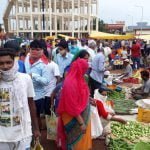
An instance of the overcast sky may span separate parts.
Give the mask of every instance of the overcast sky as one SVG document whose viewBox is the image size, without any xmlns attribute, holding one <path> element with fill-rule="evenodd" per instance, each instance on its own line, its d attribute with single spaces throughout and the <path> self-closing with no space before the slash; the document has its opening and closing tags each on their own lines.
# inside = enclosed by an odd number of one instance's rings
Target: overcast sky
<svg viewBox="0 0 150 150">
<path fill-rule="evenodd" d="M 135 23 L 141 21 L 142 16 L 142 6 L 143 8 L 143 21 L 149 22 L 150 24 L 150 0 L 99 0 L 99 18 L 103 19 L 106 23 L 115 23 L 115 21 L 126 21 L 127 25 L 132 25 L 132 21 L 134 25 Z M 7 0 L 0 0 L 0 23 L 2 23 L 2 19 L 3 13 L 5 9 L 7 2 Z M 141 6 L 141 7 L 136 7 L 136 5 Z"/>
</svg>

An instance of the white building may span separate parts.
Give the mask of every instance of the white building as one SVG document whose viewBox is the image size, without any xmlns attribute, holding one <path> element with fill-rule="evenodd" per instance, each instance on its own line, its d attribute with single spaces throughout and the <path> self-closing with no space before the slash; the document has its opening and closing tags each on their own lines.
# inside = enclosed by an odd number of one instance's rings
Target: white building
<svg viewBox="0 0 150 150">
<path fill-rule="evenodd" d="M 3 17 L 4 21 L 5 31 L 10 33 L 14 33 L 19 36 L 21 33 L 25 36 L 34 37 L 35 35 L 43 33 L 45 35 L 56 35 L 60 33 L 72 36 L 80 37 L 88 34 L 92 31 L 94 30 L 98 30 L 98 18 L 99 0 L 9 0 L 8 5 L 5 12 Z"/>
</svg>

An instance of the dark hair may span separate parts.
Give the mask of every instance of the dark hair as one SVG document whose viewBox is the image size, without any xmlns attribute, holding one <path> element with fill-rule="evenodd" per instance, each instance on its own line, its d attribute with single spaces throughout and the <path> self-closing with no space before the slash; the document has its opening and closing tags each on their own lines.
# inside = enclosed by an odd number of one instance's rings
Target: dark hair
<svg viewBox="0 0 150 150">
<path fill-rule="evenodd" d="M 0 57 L 3 56 L 10 56 L 14 61 L 16 54 L 15 56 L 15 51 L 13 49 L 7 48 L 0 48 Z"/>
<path fill-rule="evenodd" d="M 132 43 L 132 44 L 136 44 L 136 43 L 135 39 Z"/>
<path fill-rule="evenodd" d="M 102 88 L 99 88 L 98 91 L 100 94 L 104 91 L 108 91 Z"/>
<path fill-rule="evenodd" d="M 67 48 L 68 50 L 68 42 L 66 40 L 62 39 L 60 42 L 59 44 L 58 42 L 58 47 L 61 47 L 65 49 Z"/>
<path fill-rule="evenodd" d="M 41 39 L 39 40 L 43 49 L 47 49 L 47 47 L 46 43 L 44 39 Z"/>
<path fill-rule="evenodd" d="M 14 50 L 14 52 L 19 52 L 20 48 L 19 42 L 16 40 L 13 39 L 8 41 L 4 44 L 4 48 L 10 48 Z"/>
<path fill-rule="evenodd" d="M 39 41 L 40 41 L 43 51 L 44 55 L 48 58 L 49 58 L 49 53 L 48 55 L 47 47 L 46 43 L 44 39 L 40 39 Z"/>
<path fill-rule="evenodd" d="M 30 48 L 41 48 L 42 50 L 43 46 L 43 43 L 42 42 L 38 40 L 35 40 L 30 43 Z"/>
<path fill-rule="evenodd" d="M 87 55 L 90 56 L 90 55 L 86 50 L 82 50 L 79 52 L 79 56 L 77 57 L 82 58 L 83 58 Z"/>
<path fill-rule="evenodd" d="M 103 93 L 101 92 L 105 91 L 107 92 L 110 91 L 106 86 L 102 85 L 98 88 L 99 93 Z"/>
<path fill-rule="evenodd" d="M 22 50 L 19 55 L 21 57 L 22 56 L 26 56 L 26 54 L 25 50 Z"/>
<path fill-rule="evenodd" d="M 141 75 L 147 77 L 145 78 L 149 78 L 150 75 L 149 72 L 150 71 L 144 70 L 142 72 L 141 70 Z"/>
<path fill-rule="evenodd" d="M 90 56 L 90 55 L 86 50 L 82 50 L 78 52 L 74 57 L 72 61 L 72 62 L 79 58 L 83 58 L 87 55 Z"/>
</svg>

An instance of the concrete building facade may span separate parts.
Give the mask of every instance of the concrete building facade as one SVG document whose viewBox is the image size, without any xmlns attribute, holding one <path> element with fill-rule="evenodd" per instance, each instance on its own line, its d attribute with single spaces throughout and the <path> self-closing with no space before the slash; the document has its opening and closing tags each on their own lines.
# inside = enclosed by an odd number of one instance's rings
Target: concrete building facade
<svg viewBox="0 0 150 150">
<path fill-rule="evenodd" d="M 98 18 L 99 0 L 9 0 L 6 10 L 3 17 L 4 21 L 5 31 L 10 33 L 14 33 L 18 36 L 22 34 L 25 36 L 34 37 L 36 33 L 37 34 L 51 35 L 64 34 L 75 37 L 80 37 L 84 36 L 94 30 L 98 30 Z"/>
</svg>

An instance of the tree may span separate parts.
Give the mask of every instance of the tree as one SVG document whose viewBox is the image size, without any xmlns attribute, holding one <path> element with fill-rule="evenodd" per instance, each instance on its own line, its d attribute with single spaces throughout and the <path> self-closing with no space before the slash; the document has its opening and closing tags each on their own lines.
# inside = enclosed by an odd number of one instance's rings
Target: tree
<svg viewBox="0 0 150 150">
<path fill-rule="evenodd" d="M 99 18 L 98 25 L 98 31 L 105 32 L 107 32 L 106 25 L 103 20 L 100 20 Z"/>
<path fill-rule="evenodd" d="M 98 31 L 104 32 L 108 32 L 106 26 L 106 25 L 103 20 L 100 20 L 99 18 L 98 23 Z M 96 30 L 96 19 L 93 19 L 93 30 Z M 87 24 L 85 27 L 85 30 L 87 30 Z"/>
</svg>

